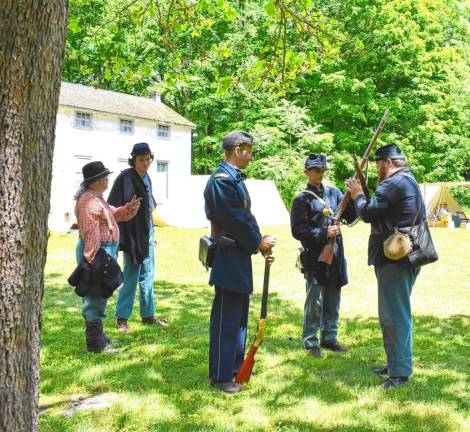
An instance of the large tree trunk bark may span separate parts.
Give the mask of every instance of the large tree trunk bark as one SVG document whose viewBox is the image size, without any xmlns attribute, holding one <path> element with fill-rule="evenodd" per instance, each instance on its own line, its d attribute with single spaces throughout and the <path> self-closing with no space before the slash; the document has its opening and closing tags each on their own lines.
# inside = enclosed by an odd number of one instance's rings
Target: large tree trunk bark
<svg viewBox="0 0 470 432">
<path fill-rule="evenodd" d="M 45 261 L 48 232 L 47 227 L 55 126 L 66 31 L 67 0 L 1 0 L 0 15 L 0 431 L 34 431 L 38 429 L 38 396 L 41 304 L 43 293 L 43 272 Z"/>
</svg>

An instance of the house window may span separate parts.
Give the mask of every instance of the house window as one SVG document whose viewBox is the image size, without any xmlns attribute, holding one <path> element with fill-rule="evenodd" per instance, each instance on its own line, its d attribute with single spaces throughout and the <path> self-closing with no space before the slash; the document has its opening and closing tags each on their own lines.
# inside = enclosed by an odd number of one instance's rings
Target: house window
<svg viewBox="0 0 470 432">
<path fill-rule="evenodd" d="M 77 111 L 76 113 L 75 111 L 74 125 L 76 128 L 87 129 L 91 129 L 92 127 L 92 117 L 91 113 L 81 112 Z"/>
<path fill-rule="evenodd" d="M 157 172 L 167 172 L 168 168 L 168 163 L 166 162 L 157 162 Z"/>
<path fill-rule="evenodd" d="M 164 125 L 158 124 L 157 127 L 157 137 L 160 138 L 168 139 L 170 136 L 170 126 L 168 125 Z"/>
<path fill-rule="evenodd" d="M 132 120 L 124 119 L 120 119 L 119 122 L 119 127 L 120 133 L 124 134 L 133 135 L 134 133 L 134 121 Z"/>
<path fill-rule="evenodd" d="M 154 186 L 154 192 L 157 203 L 163 203 L 167 199 L 169 195 L 168 186 L 168 161 L 157 161 L 156 166 L 156 174 L 154 178 L 155 179 Z"/>
</svg>

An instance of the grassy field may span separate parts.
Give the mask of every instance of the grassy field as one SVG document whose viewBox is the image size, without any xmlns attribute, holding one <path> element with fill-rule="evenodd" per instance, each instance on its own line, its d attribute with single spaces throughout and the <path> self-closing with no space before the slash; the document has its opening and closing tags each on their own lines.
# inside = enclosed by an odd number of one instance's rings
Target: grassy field
<svg viewBox="0 0 470 432">
<path fill-rule="evenodd" d="M 208 276 L 197 261 L 198 238 L 207 230 L 163 228 L 157 230 L 157 279 L 155 286 L 158 315 L 171 321 L 168 329 L 144 327 L 140 324 L 137 301 L 130 323 L 132 331 L 127 336 L 114 331 L 115 295 L 108 304 L 108 318 L 105 323 L 106 333 L 120 341 L 121 353 L 114 355 L 86 353 L 80 300 L 65 281 L 74 266 L 75 235 L 52 234 L 49 243 L 43 313 L 40 399 L 42 431 L 325 431 L 361 432 L 366 431 L 470 431 L 470 393 L 469 382 L 470 360 L 470 231 L 439 229 L 432 230 L 440 258 L 437 263 L 423 268 L 414 289 L 412 298 L 414 315 L 414 376 L 408 385 L 386 392 L 377 387 L 381 380 L 371 373 L 371 367 L 383 366 L 385 359 L 377 316 L 377 289 L 372 269 L 366 266 L 367 226 L 360 224 L 352 229 L 343 229 L 351 284 L 343 288 L 339 340 L 351 348 L 347 354 L 326 353 L 323 359 L 307 357 L 300 343 L 305 289 L 303 279 L 294 267 L 295 253 L 298 243 L 291 238 L 289 227 L 270 227 L 262 231 L 276 234 L 279 242 L 271 274 L 267 337 L 257 356 L 254 376 L 241 393 L 231 396 L 212 390 L 207 379 L 208 325 L 213 290 L 207 284 Z M 259 255 L 254 257 L 255 288 L 250 311 L 250 336 L 255 331 L 260 304 L 263 262 Z M 97 395 L 104 395 L 112 404 L 109 408 L 80 411 L 68 416 L 62 414 L 76 402 Z"/>
</svg>

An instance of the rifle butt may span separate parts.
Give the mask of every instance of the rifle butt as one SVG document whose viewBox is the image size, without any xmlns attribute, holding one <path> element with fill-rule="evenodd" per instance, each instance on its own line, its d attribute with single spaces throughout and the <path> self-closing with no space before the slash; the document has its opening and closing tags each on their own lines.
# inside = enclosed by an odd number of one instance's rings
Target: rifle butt
<svg viewBox="0 0 470 432">
<path fill-rule="evenodd" d="M 254 345 L 252 345 L 248 354 L 241 365 L 240 369 L 235 378 L 235 382 L 239 384 L 243 384 L 248 382 L 250 380 L 254 365 L 254 357 L 256 352 L 258 348 Z"/>
<path fill-rule="evenodd" d="M 331 265 L 333 259 L 334 251 L 334 243 L 329 242 L 329 243 L 325 245 L 321 252 L 321 253 L 318 258 L 318 262 L 321 262 L 326 264 Z"/>
</svg>

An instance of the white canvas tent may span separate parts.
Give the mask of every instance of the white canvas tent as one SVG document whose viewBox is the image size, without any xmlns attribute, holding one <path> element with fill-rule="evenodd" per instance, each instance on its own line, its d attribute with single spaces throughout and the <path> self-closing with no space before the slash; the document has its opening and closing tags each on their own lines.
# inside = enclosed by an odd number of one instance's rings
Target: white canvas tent
<svg viewBox="0 0 470 432">
<path fill-rule="evenodd" d="M 208 227 L 209 223 L 205 215 L 203 193 L 205 187 L 209 176 L 191 176 L 189 181 L 180 192 L 177 198 L 166 204 L 165 208 L 161 208 L 157 207 L 158 214 L 163 218 L 165 222 L 172 226 L 183 227 Z M 259 226 L 276 225 L 290 224 L 290 216 L 285 206 L 273 181 L 248 179 L 246 183 L 252 202 L 252 211 L 256 218 Z"/>
<path fill-rule="evenodd" d="M 432 226 L 436 220 L 437 216 L 441 208 L 445 207 L 448 212 L 458 216 L 462 219 L 467 219 L 467 217 L 462 209 L 453 197 L 451 192 L 449 189 L 450 186 L 461 186 L 470 187 L 470 182 L 444 182 L 442 183 L 428 183 L 420 184 L 420 187 L 426 207 L 426 212 L 427 218 Z"/>
</svg>

